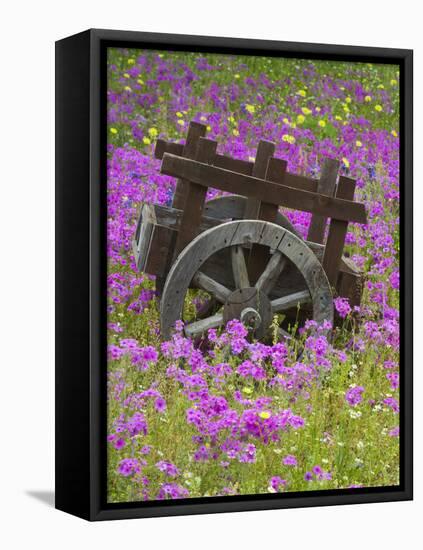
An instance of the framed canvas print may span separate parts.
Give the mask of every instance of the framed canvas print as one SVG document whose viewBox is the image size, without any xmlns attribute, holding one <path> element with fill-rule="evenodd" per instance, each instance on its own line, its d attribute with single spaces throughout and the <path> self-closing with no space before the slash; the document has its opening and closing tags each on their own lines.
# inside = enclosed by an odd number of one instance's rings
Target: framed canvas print
<svg viewBox="0 0 423 550">
<path fill-rule="evenodd" d="M 92 520 L 404 500 L 412 499 L 412 51 L 405 50 L 95 30 L 89 30 L 56 43 L 56 508 Z"/>
</svg>

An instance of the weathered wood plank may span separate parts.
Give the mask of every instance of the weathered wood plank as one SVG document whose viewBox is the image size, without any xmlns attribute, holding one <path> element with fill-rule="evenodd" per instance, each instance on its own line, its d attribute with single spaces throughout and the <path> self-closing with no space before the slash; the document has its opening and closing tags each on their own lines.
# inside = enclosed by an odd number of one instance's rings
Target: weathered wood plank
<svg viewBox="0 0 423 550">
<path fill-rule="evenodd" d="M 338 276 L 338 280 L 336 289 L 338 295 L 342 297 L 347 298 L 351 307 L 360 306 L 362 296 L 364 281 L 363 276 L 357 274 L 340 271 Z"/>
<path fill-rule="evenodd" d="M 252 247 L 249 257 L 249 262 L 248 266 L 250 275 L 250 279 L 252 282 L 257 281 L 270 258 L 269 251 L 263 247 L 257 245 Z M 260 201 L 260 205 L 258 219 L 271 222 L 276 224 L 279 212 L 279 208 L 277 205 Z M 278 165 L 278 178 L 280 182 L 286 173 L 287 162 L 283 160 Z M 272 180 L 268 177 L 269 169 L 269 160 L 266 167 L 265 180 Z M 293 234 L 297 234 L 295 230 Z"/>
<path fill-rule="evenodd" d="M 225 303 L 231 292 L 230 290 L 205 274 L 201 271 L 197 271 L 192 280 L 192 285 L 209 293 L 221 303 Z"/>
<path fill-rule="evenodd" d="M 288 309 L 305 303 L 309 303 L 311 300 L 310 292 L 306 290 L 298 292 L 278 298 L 271 301 L 272 311 L 273 313 L 277 313 Z"/>
<path fill-rule="evenodd" d="M 214 165 L 217 167 L 251 176 L 253 172 L 254 162 L 234 158 L 221 154 L 216 154 Z M 318 183 L 317 179 L 287 172 L 286 175 L 285 185 L 291 187 L 309 191 L 316 192 Z M 162 160 L 164 153 L 168 153 L 183 157 L 183 145 L 158 139 L 156 143 L 155 153 L 155 157 Z M 269 161 L 271 170 L 279 171 L 278 162 L 281 160 L 273 157 Z"/>
<path fill-rule="evenodd" d="M 168 175 L 182 178 L 201 185 L 260 199 L 265 202 L 272 203 L 294 209 L 318 214 L 343 221 L 350 221 L 364 224 L 367 220 L 365 208 L 363 204 L 338 198 L 325 197 L 318 194 L 288 187 L 250 176 L 232 172 L 192 160 L 165 153 L 162 162 L 161 172 Z"/>
<path fill-rule="evenodd" d="M 200 231 L 200 226 L 207 192 L 207 188 L 187 180 L 184 184 L 186 195 L 185 203 L 175 248 L 174 257 L 176 257 L 180 252 Z M 215 155 L 218 142 L 199 137 L 195 159 L 208 164 L 213 162 Z"/>
<path fill-rule="evenodd" d="M 273 155 L 275 151 L 275 144 L 272 142 L 261 140 L 258 145 L 254 164 L 252 172 L 252 176 L 258 178 L 265 179 L 269 160 Z M 258 218 L 261 202 L 259 198 L 253 197 L 248 197 L 243 219 L 256 219 Z"/>
<path fill-rule="evenodd" d="M 205 125 L 194 122 L 190 122 L 187 135 L 186 142 L 183 148 L 182 156 L 190 159 L 194 159 L 196 155 L 198 142 L 199 138 L 205 136 L 207 129 Z M 183 209 L 185 205 L 187 192 L 187 185 L 183 178 L 179 178 L 177 183 L 173 199 L 172 206 Z"/>
<path fill-rule="evenodd" d="M 338 173 L 340 163 L 337 160 L 326 158 L 323 163 L 321 176 L 317 188 L 317 192 L 326 196 L 332 197 L 334 194 Z M 317 214 L 313 214 L 308 231 L 307 240 L 323 244 L 327 222 L 327 218 Z"/>
<path fill-rule="evenodd" d="M 257 289 L 262 291 L 267 294 L 270 294 L 270 292 L 275 285 L 285 265 L 286 261 L 285 257 L 279 251 L 275 251 L 271 257 L 265 269 L 258 279 L 255 285 Z"/>
<path fill-rule="evenodd" d="M 214 315 L 191 323 L 185 326 L 184 329 L 186 336 L 191 337 L 191 338 L 206 333 L 210 329 L 217 328 L 223 324 L 223 313 L 218 313 Z"/>
<path fill-rule="evenodd" d="M 235 283 L 235 287 L 239 289 L 246 288 L 250 286 L 248 272 L 243 249 L 241 246 L 234 246 L 231 251 L 231 255 L 233 275 Z"/>
<path fill-rule="evenodd" d="M 323 266 L 329 281 L 333 287 L 336 285 L 346 236 L 348 227 L 348 221 L 331 218 L 328 235 L 323 258 Z M 339 181 L 336 196 L 339 198 L 352 200 L 354 196 L 356 182 L 352 179 L 341 175 Z"/>
<path fill-rule="evenodd" d="M 290 173 L 286 171 L 286 160 L 273 157 L 269 159 L 266 178 L 272 182 L 282 184 L 292 188 L 306 191 L 315 192 L 317 191 L 318 180 L 305 176 Z"/>
<path fill-rule="evenodd" d="M 156 141 L 154 153 L 156 159 L 162 159 L 163 155 L 165 152 L 173 154 L 180 156 L 183 156 L 184 150 L 184 145 L 182 144 L 172 142 L 168 142 L 160 138 Z"/>
</svg>

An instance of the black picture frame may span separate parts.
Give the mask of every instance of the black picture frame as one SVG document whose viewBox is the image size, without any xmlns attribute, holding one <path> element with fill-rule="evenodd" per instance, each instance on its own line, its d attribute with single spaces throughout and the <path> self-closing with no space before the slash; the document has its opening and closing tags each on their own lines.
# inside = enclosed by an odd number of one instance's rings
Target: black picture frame
<svg viewBox="0 0 423 550">
<path fill-rule="evenodd" d="M 56 42 L 56 372 L 56 508 L 88 520 L 99 520 L 300 507 L 408 500 L 412 499 L 412 432 L 413 428 L 412 387 L 412 246 L 413 50 L 269 41 L 91 29 Z M 106 338 L 105 323 L 106 277 L 105 229 L 106 197 L 105 147 L 106 139 L 106 96 L 105 53 L 108 46 L 232 53 L 399 64 L 400 68 L 400 185 L 401 309 L 401 345 L 400 486 L 313 492 L 186 499 L 182 501 L 158 501 L 145 503 L 107 504 L 105 497 L 106 469 Z"/>
</svg>

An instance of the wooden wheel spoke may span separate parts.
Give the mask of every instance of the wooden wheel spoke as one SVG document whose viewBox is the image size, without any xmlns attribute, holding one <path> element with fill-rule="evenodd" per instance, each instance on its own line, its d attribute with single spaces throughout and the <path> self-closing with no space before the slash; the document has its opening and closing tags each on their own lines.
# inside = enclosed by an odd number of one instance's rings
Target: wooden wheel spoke
<svg viewBox="0 0 423 550">
<path fill-rule="evenodd" d="M 198 336 L 206 332 L 212 328 L 217 328 L 223 324 L 223 313 L 218 313 L 214 315 L 201 320 L 196 321 L 185 326 L 185 334 L 189 337 L 193 337 Z"/>
<path fill-rule="evenodd" d="M 243 248 L 240 246 L 233 246 L 231 249 L 232 269 L 236 288 L 238 289 L 251 287 L 250 286 L 249 278 Z"/>
<path fill-rule="evenodd" d="M 231 291 L 223 285 L 213 279 L 200 271 L 199 271 L 193 276 L 192 282 L 195 286 L 207 292 L 214 298 L 221 303 L 225 303 Z"/>
<path fill-rule="evenodd" d="M 268 295 L 276 283 L 283 269 L 286 264 L 286 259 L 280 251 L 276 250 L 268 262 L 266 267 L 263 272 L 260 276 L 255 286 L 258 290 L 262 291 Z"/>
<path fill-rule="evenodd" d="M 291 340 L 292 340 L 292 336 L 286 331 L 280 327 L 279 326 L 278 331 L 279 337 L 284 339 Z"/>
<path fill-rule="evenodd" d="M 271 301 L 272 312 L 277 313 L 297 306 L 311 301 L 311 297 L 309 291 L 305 290 L 291 294 L 290 295 L 275 299 Z"/>
</svg>

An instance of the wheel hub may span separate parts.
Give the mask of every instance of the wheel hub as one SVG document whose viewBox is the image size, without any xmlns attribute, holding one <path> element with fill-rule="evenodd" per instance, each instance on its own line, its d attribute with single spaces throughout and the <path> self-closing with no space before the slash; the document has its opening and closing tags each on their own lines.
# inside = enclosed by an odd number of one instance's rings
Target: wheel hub
<svg viewBox="0 0 423 550">
<path fill-rule="evenodd" d="M 267 295 L 254 287 L 248 287 L 235 290 L 229 296 L 224 306 L 223 313 L 225 325 L 229 320 L 236 319 L 241 320 L 246 326 L 255 338 L 259 339 L 264 337 L 267 332 L 272 320 L 271 305 Z"/>
</svg>

